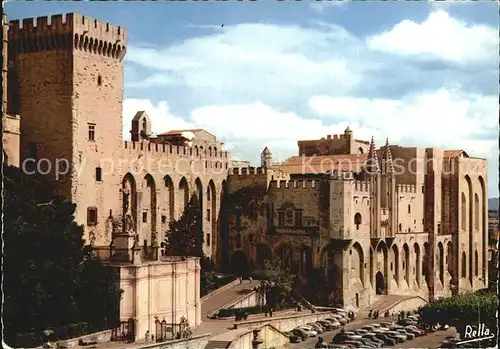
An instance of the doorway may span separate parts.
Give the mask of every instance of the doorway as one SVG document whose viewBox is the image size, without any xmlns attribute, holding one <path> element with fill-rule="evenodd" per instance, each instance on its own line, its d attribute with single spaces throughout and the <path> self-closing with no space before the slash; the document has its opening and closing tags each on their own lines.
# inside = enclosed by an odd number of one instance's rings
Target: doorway
<svg viewBox="0 0 500 349">
<path fill-rule="evenodd" d="M 385 294 L 386 290 L 385 289 L 385 282 L 383 274 L 379 271 L 376 275 L 376 294 L 378 295 Z"/>
</svg>

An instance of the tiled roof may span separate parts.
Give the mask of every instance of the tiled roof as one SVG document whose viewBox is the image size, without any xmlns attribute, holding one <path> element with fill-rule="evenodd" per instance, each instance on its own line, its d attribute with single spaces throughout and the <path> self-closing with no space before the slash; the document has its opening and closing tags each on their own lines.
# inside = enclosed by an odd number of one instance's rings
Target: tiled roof
<svg viewBox="0 0 500 349">
<path fill-rule="evenodd" d="M 202 129 L 186 129 L 184 130 L 173 130 L 163 133 L 159 134 L 158 136 L 176 135 L 180 135 L 185 132 L 193 132 L 205 131 Z"/>
<path fill-rule="evenodd" d="M 453 157 L 457 157 L 461 155 L 462 154 L 464 154 L 464 156 L 468 157 L 468 154 L 463 150 L 444 150 L 444 157 L 452 158 Z"/>
<path fill-rule="evenodd" d="M 346 155 L 337 155 L 315 156 L 308 157 L 296 156 L 290 158 L 278 165 L 272 166 L 275 168 L 287 173 L 294 174 L 307 174 L 324 173 L 332 170 L 336 170 L 360 172 L 366 162 L 367 156 L 366 154 L 348 154 Z"/>
</svg>

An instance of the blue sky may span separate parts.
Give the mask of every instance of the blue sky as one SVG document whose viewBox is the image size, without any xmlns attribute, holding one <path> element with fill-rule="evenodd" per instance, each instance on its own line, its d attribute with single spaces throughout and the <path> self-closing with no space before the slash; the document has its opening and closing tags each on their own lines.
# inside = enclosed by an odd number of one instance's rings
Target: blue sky
<svg viewBox="0 0 500 349">
<path fill-rule="evenodd" d="M 373 135 L 379 145 L 388 137 L 393 144 L 464 149 L 472 156 L 489 158 L 489 196 L 498 196 L 498 5 L 494 2 L 342 2 L 279 2 L 262 0 L 253 2 L 13 2 L 3 5 L 10 19 L 74 12 L 126 27 L 128 35 L 127 55 L 125 61 L 124 134 L 128 134 L 130 120 L 137 110 L 146 110 L 152 119 L 154 131 L 158 133 L 177 128 L 202 127 L 216 134 L 236 158 L 257 161 L 264 146 L 268 145 L 277 161 L 297 153 L 297 139 L 314 139 L 341 132 L 350 124 L 357 138 L 368 139 Z"/>
</svg>

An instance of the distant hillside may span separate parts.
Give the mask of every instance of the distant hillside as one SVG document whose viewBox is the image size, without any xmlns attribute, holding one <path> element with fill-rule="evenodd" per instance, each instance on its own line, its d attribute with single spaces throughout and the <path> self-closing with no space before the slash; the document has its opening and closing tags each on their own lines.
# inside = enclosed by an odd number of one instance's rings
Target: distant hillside
<svg viewBox="0 0 500 349">
<path fill-rule="evenodd" d="M 498 211 L 499 203 L 499 198 L 489 198 L 488 201 L 488 209 L 491 211 Z"/>
</svg>

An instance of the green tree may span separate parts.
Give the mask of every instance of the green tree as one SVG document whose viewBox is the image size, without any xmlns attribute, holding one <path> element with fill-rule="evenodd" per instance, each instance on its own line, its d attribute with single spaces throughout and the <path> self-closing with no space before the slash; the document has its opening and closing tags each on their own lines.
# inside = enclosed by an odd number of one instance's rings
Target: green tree
<svg viewBox="0 0 500 349">
<path fill-rule="evenodd" d="M 177 220 L 172 220 L 169 225 L 169 229 L 166 233 L 165 246 L 167 256 L 190 256 L 199 257 L 201 270 L 200 275 L 200 292 L 202 296 L 208 293 L 215 288 L 216 284 L 215 279 L 215 267 L 210 258 L 205 256 L 202 248 L 204 240 L 201 222 L 200 206 L 198 196 L 193 193 L 181 217 Z"/>
<path fill-rule="evenodd" d="M 118 307 L 121 291 L 114 284 L 113 271 L 96 258 L 90 249 L 84 247 L 83 228 L 74 222 L 75 205 L 65 201 L 63 197 L 56 195 L 51 184 L 38 175 L 27 175 L 17 168 L 4 166 L 3 217 L 4 228 L 3 287 L 5 301 L 3 311 L 6 338 L 22 333 L 40 331 L 48 327 L 58 327 L 77 322 L 91 322 L 104 325 L 105 319 L 109 322 L 118 320 Z"/>
<path fill-rule="evenodd" d="M 481 290 L 475 293 L 466 293 L 451 297 L 444 297 L 428 303 L 424 307 L 420 308 L 420 320 L 423 326 L 428 328 L 438 324 L 443 325 L 455 326 L 459 332 L 464 334 L 464 330 L 467 325 L 477 325 L 479 323 L 484 324 L 489 328 L 490 332 L 496 333 L 496 313 L 498 306 L 498 298 L 496 294 L 486 291 Z"/>
<path fill-rule="evenodd" d="M 257 288 L 258 292 L 266 295 L 267 305 L 274 308 L 278 307 L 286 301 L 291 294 L 294 281 L 294 277 L 289 268 L 285 267 L 280 261 L 276 260 L 272 262 L 268 260 L 265 260 L 262 267 L 256 273 L 263 281 Z"/>
<path fill-rule="evenodd" d="M 193 194 L 184 210 L 183 215 L 177 220 L 172 220 L 169 225 L 169 229 L 166 233 L 165 243 L 166 251 L 166 255 L 171 256 L 191 256 L 204 257 L 202 247 L 204 241 L 200 217 L 201 218 L 199 201 L 197 195 Z"/>
</svg>

